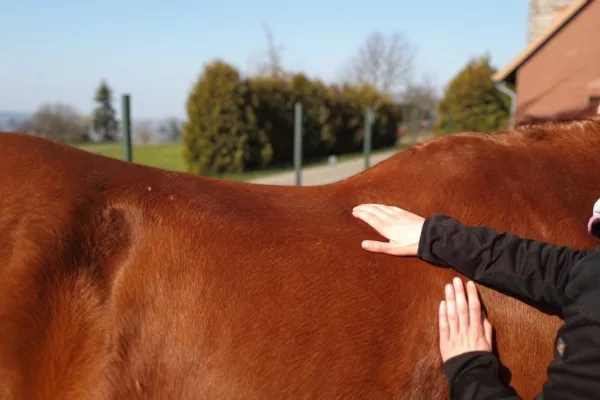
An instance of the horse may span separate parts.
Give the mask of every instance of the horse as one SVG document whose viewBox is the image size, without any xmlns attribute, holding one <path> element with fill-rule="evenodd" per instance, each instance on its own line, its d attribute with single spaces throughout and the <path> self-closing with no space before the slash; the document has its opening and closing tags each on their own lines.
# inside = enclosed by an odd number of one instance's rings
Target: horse
<svg viewBox="0 0 600 400">
<path fill-rule="evenodd" d="M 365 239 L 385 240 L 351 214 L 354 206 L 364 203 L 392 204 L 425 217 L 440 212 L 471 225 L 481 225 L 535 239 L 582 248 L 595 246 L 585 227 L 594 202 L 600 195 L 600 119 L 563 123 L 553 122 L 489 134 L 466 132 L 435 138 L 400 152 L 374 166 L 341 181 L 319 186 L 278 186 L 236 182 L 149 167 L 106 157 L 40 137 L 10 131 L 0 134 L 0 388 L 3 399 L 354 399 L 446 399 L 448 390 L 441 369 L 438 341 L 437 311 L 444 285 L 458 273 L 412 258 L 370 253 L 359 245 Z M 502 379 L 526 399 L 540 392 L 552 354 L 556 331 L 562 324 L 561 315 L 480 285 L 481 298 L 495 331 L 495 349 L 503 367 Z"/>
</svg>

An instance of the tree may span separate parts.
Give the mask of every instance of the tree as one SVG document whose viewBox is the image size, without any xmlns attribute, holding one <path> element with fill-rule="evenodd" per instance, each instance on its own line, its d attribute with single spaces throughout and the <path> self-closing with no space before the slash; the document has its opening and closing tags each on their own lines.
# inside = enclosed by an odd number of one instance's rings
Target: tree
<svg viewBox="0 0 600 400">
<path fill-rule="evenodd" d="M 151 124 L 148 122 L 142 122 L 137 124 L 135 128 L 134 135 L 138 142 L 142 144 L 147 144 L 152 141 L 153 133 Z"/>
<path fill-rule="evenodd" d="M 267 43 L 267 49 L 262 52 L 259 57 L 259 61 L 255 61 L 256 66 L 253 69 L 256 75 L 262 76 L 281 77 L 285 74 L 285 71 L 282 62 L 282 56 L 283 46 L 275 43 L 274 36 L 269 26 L 265 23 L 263 23 L 263 29 L 265 32 Z"/>
<path fill-rule="evenodd" d="M 193 88 L 186 105 L 188 117 L 183 129 L 184 159 L 189 172 L 201 175 L 217 175 L 230 172 L 242 172 L 250 161 L 264 166 L 270 160 L 271 154 L 270 145 L 264 132 L 256 127 L 256 117 L 253 113 L 248 85 L 240 79 L 240 74 L 234 67 L 224 62 L 218 60 L 205 67 L 202 75 Z M 257 152 L 262 155 L 260 161 L 250 156 Z"/>
<path fill-rule="evenodd" d="M 399 99 L 402 104 L 403 124 L 403 132 L 417 135 L 424 126 L 429 131 L 434 121 L 437 104 L 439 100 L 438 92 L 431 78 L 424 74 L 419 82 L 409 82 L 401 93 Z"/>
<path fill-rule="evenodd" d="M 39 107 L 32 118 L 23 126 L 23 130 L 35 135 L 67 143 L 81 143 L 89 140 L 88 132 L 89 128 L 88 122 L 70 105 L 59 103 L 53 104 L 44 104 Z"/>
<path fill-rule="evenodd" d="M 182 130 L 182 123 L 175 118 L 170 118 L 159 127 L 159 133 L 166 138 L 169 142 L 178 142 L 181 140 Z"/>
<path fill-rule="evenodd" d="M 369 107 L 373 109 L 375 120 L 372 127 L 372 148 L 377 149 L 393 145 L 397 140 L 397 130 L 401 117 L 401 109 L 390 96 L 384 95 L 368 84 L 336 86 L 327 84 L 317 79 L 311 79 L 301 73 L 281 77 L 273 76 L 257 76 L 241 78 L 237 69 L 221 60 L 207 65 L 190 93 L 186 103 L 187 115 L 182 134 L 183 153 L 188 172 L 203 175 L 215 175 L 259 169 L 269 164 L 286 164 L 292 161 L 294 144 L 295 106 L 299 101 L 302 105 L 303 156 L 307 161 L 332 155 L 359 151 L 363 148 L 365 108 Z"/>
<path fill-rule="evenodd" d="M 431 78 L 424 74 L 420 82 L 409 82 L 404 90 L 402 91 L 401 98 L 402 103 L 406 106 L 416 108 L 421 116 L 426 119 L 431 119 L 436 110 L 437 104 L 440 98 L 438 91 Z"/>
<path fill-rule="evenodd" d="M 347 62 L 342 71 L 342 80 L 347 83 L 362 84 L 368 84 L 383 93 L 390 95 L 397 94 L 410 80 L 413 71 L 416 49 L 401 32 L 395 32 L 387 36 L 377 31 L 370 34 L 359 48 L 358 53 Z"/>
<path fill-rule="evenodd" d="M 437 112 L 438 116 L 434 129 L 440 133 L 460 132 L 469 131 L 487 133 L 506 128 L 510 113 L 510 98 L 495 88 L 492 77 L 496 70 L 491 66 L 489 54 L 479 57 L 470 59 L 465 66 L 450 82 L 441 101 L 439 102 Z"/>
<path fill-rule="evenodd" d="M 95 101 L 99 104 L 93 113 L 93 121 L 92 123 L 94 131 L 100 133 L 102 141 L 114 141 L 117 139 L 118 129 L 118 124 L 115 115 L 115 111 L 112 106 L 112 91 L 106 82 L 102 81 L 97 90 L 95 97 Z"/>
</svg>

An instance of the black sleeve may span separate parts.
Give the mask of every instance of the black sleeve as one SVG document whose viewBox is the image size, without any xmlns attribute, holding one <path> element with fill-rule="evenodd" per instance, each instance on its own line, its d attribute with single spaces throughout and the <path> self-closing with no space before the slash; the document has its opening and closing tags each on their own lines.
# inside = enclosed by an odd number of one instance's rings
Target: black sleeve
<svg viewBox="0 0 600 400">
<path fill-rule="evenodd" d="M 594 277 L 580 275 L 579 286 L 587 288 L 580 290 L 573 301 L 567 300 L 565 310 L 565 325 L 559 329 L 555 342 L 554 358 L 547 370 L 548 377 L 536 399 L 551 400 L 586 400 L 600 398 L 600 262 L 595 265 Z M 469 352 L 449 359 L 443 365 L 443 371 L 449 383 L 449 400 L 517 400 L 521 399 L 512 388 L 503 385 L 499 379 L 499 362 L 492 352 Z"/>
<path fill-rule="evenodd" d="M 551 400 L 586 400 L 600 398 L 600 252 L 594 252 L 576 265 L 570 270 L 565 292 L 565 300 L 563 310 L 565 317 L 565 325 L 560 328 L 556 336 L 553 360 L 547 369 L 548 377 L 536 399 Z M 492 352 L 475 351 L 465 353 L 447 360 L 443 365 L 443 372 L 449 382 L 450 400 L 516 400 L 520 398 L 512 388 L 503 385 L 499 379 L 499 361 Z"/>
<path fill-rule="evenodd" d="M 555 342 L 554 357 L 547 370 L 548 378 L 543 387 L 540 398 L 544 400 L 572 399 L 577 400 L 600 398 L 600 252 L 596 252 L 577 264 L 569 273 L 569 282 L 566 288 L 565 305 L 563 310 L 565 323 L 558 331 Z"/>
<path fill-rule="evenodd" d="M 504 386 L 499 379 L 499 361 L 493 353 L 484 351 L 474 351 L 465 353 L 447 360 L 443 365 L 442 369 L 448 381 L 450 400 L 522 400 L 512 388 Z"/>
<path fill-rule="evenodd" d="M 557 246 L 547 243 L 522 238 L 510 233 L 499 233 L 489 228 L 467 226 L 450 217 L 438 213 L 424 221 L 417 257 L 438 266 L 450 267 L 477 282 L 517 297 L 529 299 L 537 303 L 544 302 L 552 307 L 562 307 L 564 300 L 564 292 L 569 272 L 578 261 L 589 254 L 594 250 L 577 250 L 564 246 Z"/>
</svg>

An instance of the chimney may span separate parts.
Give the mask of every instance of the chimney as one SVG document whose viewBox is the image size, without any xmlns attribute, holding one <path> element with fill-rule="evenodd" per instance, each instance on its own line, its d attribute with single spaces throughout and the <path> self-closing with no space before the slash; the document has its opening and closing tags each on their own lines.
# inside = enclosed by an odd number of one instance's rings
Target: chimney
<svg viewBox="0 0 600 400">
<path fill-rule="evenodd" d="M 545 32 L 556 19 L 560 17 L 565 10 L 573 3 L 573 0 L 530 0 L 528 29 L 527 42 L 528 44 L 537 39 L 541 34 Z"/>
</svg>

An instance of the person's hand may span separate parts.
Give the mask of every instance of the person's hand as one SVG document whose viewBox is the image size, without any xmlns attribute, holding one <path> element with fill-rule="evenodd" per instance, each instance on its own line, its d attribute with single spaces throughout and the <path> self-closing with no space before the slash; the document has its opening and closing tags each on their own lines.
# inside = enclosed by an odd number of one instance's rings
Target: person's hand
<svg viewBox="0 0 600 400">
<path fill-rule="evenodd" d="M 362 204 L 355 207 L 352 212 L 354 216 L 365 222 L 373 228 L 380 234 L 389 240 L 389 242 L 384 242 L 372 240 L 365 240 L 361 243 L 363 248 L 370 251 L 400 256 L 413 256 L 417 255 L 418 247 L 422 229 L 425 219 L 422 217 L 396 207 L 377 204 Z"/>
<path fill-rule="evenodd" d="M 455 356 L 474 351 L 492 351 L 492 326 L 486 317 L 482 317 L 481 307 L 476 286 L 472 281 L 467 282 L 468 303 L 461 278 L 454 278 L 453 283 L 445 285 L 445 301 L 440 302 L 439 313 L 440 350 L 443 362 Z"/>
</svg>

